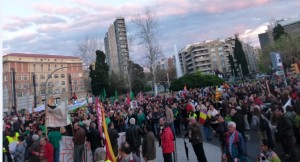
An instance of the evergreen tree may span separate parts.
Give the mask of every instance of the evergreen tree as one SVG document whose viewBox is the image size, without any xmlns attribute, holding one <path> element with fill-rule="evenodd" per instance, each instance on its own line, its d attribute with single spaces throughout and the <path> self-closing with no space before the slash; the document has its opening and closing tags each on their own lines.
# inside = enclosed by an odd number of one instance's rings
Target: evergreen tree
<svg viewBox="0 0 300 162">
<path fill-rule="evenodd" d="M 99 50 L 97 50 L 96 53 L 96 57 L 95 70 L 90 69 L 90 76 L 91 80 L 92 94 L 96 96 L 99 96 L 102 91 L 103 93 L 103 89 L 107 89 L 109 84 L 108 83 L 109 76 L 108 73 L 109 67 L 105 62 L 105 55 L 103 51 Z"/>
<path fill-rule="evenodd" d="M 282 35 L 286 35 L 286 34 L 283 27 L 278 23 L 276 26 L 276 27 L 273 28 L 273 32 L 272 33 L 274 42 L 275 41 L 277 41 Z"/>
<path fill-rule="evenodd" d="M 242 73 L 244 75 L 248 75 L 249 73 L 248 65 L 247 62 L 246 57 L 244 51 L 242 47 L 242 45 L 238 37 L 238 35 L 236 35 L 235 38 L 234 56 L 234 57 L 237 61 L 237 64 L 238 66 L 241 65 Z"/>
<path fill-rule="evenodd" d="M 144 89 L 146 81 L 145 80 L 145 76 L 143 68 L 138 64 L 134 63 L 131 61 L 129 61 L 129 69 L 131 74 L 131 78 L 129 79 L 131 79 L 132 89 L 133 93 L 136 94 Z"/>
<path fill-rule="evenodd" d="M 230 53 L 228 56 L 229 62 L 231 69 L 231 74 L 237 76 L 238 75 L 237 70 L 235 66 L 235 63 L 232 55 Z"/>
</svg>

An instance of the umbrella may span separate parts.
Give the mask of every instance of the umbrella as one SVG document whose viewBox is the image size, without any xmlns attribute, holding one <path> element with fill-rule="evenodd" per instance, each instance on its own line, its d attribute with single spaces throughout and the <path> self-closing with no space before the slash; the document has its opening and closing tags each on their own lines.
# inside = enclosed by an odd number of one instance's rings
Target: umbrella
<svg viewBox="0 0 300 162">
<path fill-rule="evenodd" d="M 189 160 L 188 149 L 187 144 L 184 138 L 184 143 L 186 155 L 188 162 Z"/>
</svg>

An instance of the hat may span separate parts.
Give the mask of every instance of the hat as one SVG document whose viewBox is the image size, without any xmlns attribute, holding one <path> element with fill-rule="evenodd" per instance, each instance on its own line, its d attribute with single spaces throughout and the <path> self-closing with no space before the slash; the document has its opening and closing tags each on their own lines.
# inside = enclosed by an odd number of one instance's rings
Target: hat
<svg viewBox="0 0 300 162">
<path fill-rule="evenodd" d="M 135 123 L 135 119 L 133 118 L 132 117 L 129 121 L 130 125 L 134 125 Z"/>
</svg>

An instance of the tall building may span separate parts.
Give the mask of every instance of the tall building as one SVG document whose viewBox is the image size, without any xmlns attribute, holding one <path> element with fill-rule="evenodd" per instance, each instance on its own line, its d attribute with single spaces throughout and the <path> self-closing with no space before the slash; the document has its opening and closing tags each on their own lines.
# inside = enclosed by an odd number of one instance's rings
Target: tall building
<svg viewBox="0 0 300 162">
<path fill-rule="evenodd" d="M 86 96 L 86 89 L 82 66 L 83 62 L 79 57 L 55 55 L 35 54 L 12 53 L 3 56 L 3 111 L 6 112 L 12 111 L 15 106 L 17 111 L 24 109 L 27 110 L 34 107 L 34 106 L 43 104 L 45 100 L 45 95 L 54 97 L 58 103 L 62 100 L 69 99 L 72 93 L 76 94 L 78 98 Z M 53 71 L 63 67 L 71 67 L 69 68 L 64 68 L 55 72 L 50 76 Z M 46 86 L 46 81 L 49 75 L 49 80 Z"/>
<path fill-rule="evenodd" d="M 249 73 L 256 73 L 258 70 L 257 62 L 258 50 L 256 49 L 252 46 L 246 43 L 243 43 L 242 41 L 242 46 L 245 54 L 247 63 L 248 65 Z"/>
<path fill-rule="evenodd" d="M 129 58 L 129 52 L 127 38 L 125 20 L 124 18 L 118 18 L 113 22 L 115 23 L 111 24 L 106 34 L 104 39 L 105 47 L 105 51 L 107 58 L 107 62 L 110 68 L 110 74 L 113 72 L 120 75 L 122 77 L 127 77 L 127 70 Z"/>
<path fill-rule="evenodd" d="M 232 51 L 230 50 L 229 49 L 229 43 L 227 44 L 219 40 L 215 40 L 211 41 L 206 41 L 199 43 L 194 43 L 190 45 L 188 45 L 178 53 L 182 70 L 184 74 L 189 73 L 193 73 L 196 71 L 200 71 L 204 73 L 214 73 L 215 71 L 226 72 L 229 70 L 228 58 L 227 57 L 229 53 L 227 53 Z M 229 52 L 224 52 L 227 51 Z"/>
</svg>

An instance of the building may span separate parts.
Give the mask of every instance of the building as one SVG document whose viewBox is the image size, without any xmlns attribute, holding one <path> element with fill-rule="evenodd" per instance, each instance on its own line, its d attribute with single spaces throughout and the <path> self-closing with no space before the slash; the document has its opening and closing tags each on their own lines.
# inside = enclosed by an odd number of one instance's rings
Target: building
<svg viewBox="0 0 300 162">
<path fill-rule="evenodd" d="M 18 111 L 23 109 L 27 110 L 35 106 L 43 104 L 45 100 L 45 95 L 54 97 L 58 103 L 62 100 L 66 100 L 70 98 L 72 93 L 76 94 L 78 98 L 86 96 L 86 92 L 85 83 L 83 75 L 83 61 L 79 57 L 56 55 L 34 54 L 14 53 L 3 55 L 3 109 L 5 113 L 13 110 L 13 106 Z M 69 68 L 64 68 L 56 72 L 55 71 L 51 77 L 50 74 L 54 71 L 63 67 L 71 67 Z M 46 81 L 49 75 L 49 80 L 46 86 Z"/>
<path fill-rule="evenodd" d="M 262 33 L 258 35 L 262 51 L 265 51 L 268 46 L 274 43 L 273 38 L 273 30 L 277 23 L 281 25 L 284 29 L 285 32 L 289 34 L 289 35 L 293 37 L 300 38 L 300 16 L 297 17 L 288 19 L 285 19 L 279 20 L 274 24 L 272 24 L 268 25 L 268 28 L 265 33 Z"/>
<path fill-rule="evenodd" d="M 107 62 L 109 66 L 110 70 L 110 75 L 112 72 L 118 74 L 122 77 L 126 78 L 128 73 L 127 70 L 129 58 L 129 52 L 127 38 L 125 20 L 124 18 L 118 18 L 113 22 L 115 23 L 111 24 L 106 34 L 104 39 L 105 47 L 105 51 L 107 58 Z"/>
<path fill-rule="evenodd" d="M 243 43 L 242 41 L 242 46 L 245 54 L 247 63 L 248 64 L 249 74 L 258 72 L 257 59 L 258 54 L 259 54 L 257 49 L 256 49 L 252 46 L 246 43 Z"/>
<path fill-rule="evenodd" d="M 230 66 L 228 62 L 228 57 L 227 59 L 228 54 L 232 52 L 233 51 L 229 48 L 232 48 L 232 46 L 229 42 L 225 43 L 219 40 L 215 40 L 211 41 L 206 41 L 198 43 L 194 43 L 190 45 L 188 45 L 180 51 L 179 52 L 179 59 L 181 66 L 182 70 L 184 74 L 189 73 L 193 73 L 197 71 L 201 71 L 203 73 L 210 73 L 212 74 L 216 72 L 214 71 L 227 72 L 230 68 Z"/>
</svg>

